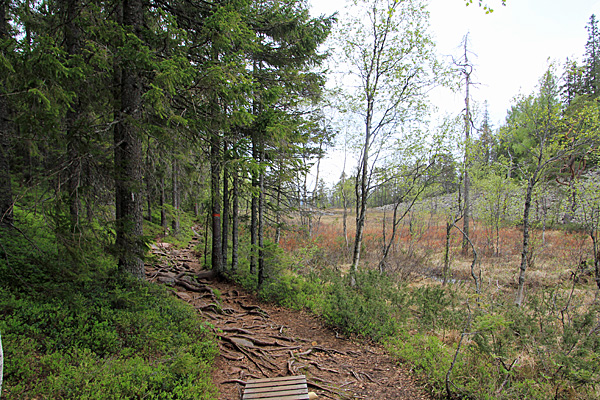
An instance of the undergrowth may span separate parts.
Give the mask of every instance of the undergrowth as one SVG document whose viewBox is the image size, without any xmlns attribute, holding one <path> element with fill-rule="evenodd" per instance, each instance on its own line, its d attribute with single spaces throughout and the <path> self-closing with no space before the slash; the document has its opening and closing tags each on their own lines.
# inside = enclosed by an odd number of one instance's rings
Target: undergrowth
<svg viewBox="0 0 600 400">
<path fill-rule="evenodd" d="M 520 309 L 498 291 L 496 285 L 488 284 L 477 296 L 469 283 L 459 282 L 444 287 L 440 285 L 412 286 L 371 270 L 359 270 L 354 288 L 347 273 L 308 261 L 299 264 L 294 254 L 298 252 L 309 261 L 317 250 L 310 246 L 293 252 L 272 254 L 268 266 L 269 278 L 260 289 L 245 263 L 232 275 L 248 289 L 255 290 L 265 299 L 296 309 L 306 308 L 319 315 L 339 331 L 384 343 L 389 352 L 401 362 L 410 363 L 432 394 L 438 398 L 501 399 L 597 399 L 600 395 L 600 307 L 595 299 L 575 283 L 558 283 L 551 287 L 532 288 L 526 303 Z"/>
<path fill-rule="evenodd" d="M 5 366 L 2 399 L 215 399 L 216 391 L 210 380 L 210 365 L 218 351 L 215 339 L 208 326 L 200 320 L 194 310 L 168 293 L 168 289 L 135 280 L 118 272 L 115 262 L 99 245 L 84 244 L 86 252 L 75 259 L 67 254 L 54 233 L 45 228 L 45 223 L 16 209 L 15 216 L 21 227 L 20 233 L 13 229 L 0 229 L 0 329 L 4 351 Z"/>
</svg>

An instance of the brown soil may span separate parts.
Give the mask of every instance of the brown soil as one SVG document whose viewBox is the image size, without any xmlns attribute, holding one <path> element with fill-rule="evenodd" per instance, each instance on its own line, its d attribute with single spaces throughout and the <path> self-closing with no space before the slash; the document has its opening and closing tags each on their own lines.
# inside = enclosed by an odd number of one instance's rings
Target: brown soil
<svg viewBox="0 0 600 400">
<path fill-rule="evenodd" d="M 294 311 L 274 305 L 261 302 L 251 294 L 230 283 L 214 280 L 209 272 L 203 271 L 192 251 L 194 243 L 182 250 L 174 250 L 167 244 L 159 244 L 152 249 L 160 261 L 155 265 L 146 265 L 148 280 L 172 285 L 180 299 L 193 305 L 206 321 L 212 324 L 215 332 L 221 339 L 219 343 L 220 355 L 216 358 L 212 378 L 219 391 L 219 400 L 236 400 L 242 397 L 244 383 L 247 379 L 306 374 L 309 390 L 317 394 L 319 399 L 431 399 L 424 390 L 417 385 L 405 366 L 400 365 L 390 357 L 380 345 L 342 337 L 316 317 L 303 311 Z"/>
</svg>

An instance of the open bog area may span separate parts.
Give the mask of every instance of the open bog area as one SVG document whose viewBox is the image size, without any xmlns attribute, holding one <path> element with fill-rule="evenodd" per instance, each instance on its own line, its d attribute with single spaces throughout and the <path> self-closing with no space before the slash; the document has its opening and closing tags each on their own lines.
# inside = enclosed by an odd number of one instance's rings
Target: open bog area
<svg viewBox="0 0 600 400">
<path fill-rule="evenodd" d="M 530 256 L 525 277 L 525 300 L 521 307 L 515 306 L 523 240 L 522 227 L 507 224 L 495 232 L 476 219 L 472 225 L 471 236 L 475 251 L 462 252 L 462 234 L 454 228 L 448 239 L 448 272 L 444 283 L 446 223 L 442 215 L 426 212 L 409 213 L 399 225 L 383 269 L 381 263 L 385 238 L 391 238 L 392 215 L 389 210 L 369 209 L 363 239 L 362 260 L 356 287 L 339 287 L 340 282 L 350 281 L 353 238 L 344 239 L 343 209 L 328 209 L 312 214 L 312 222 L 299 224 L 301 217 L 289 221 L 290 228 L 281 239 L 280 246 L 291 259 L 279 284 L 291 291 L 298 290 L 297 301 L 323 315 L 332 325 L 341 326 L 349 333 L 385 342 L 389 351 L 401 361 L 414 365 L 416 374 L 426 381 L 433 393 L 440 396 L 458 392 L 477 398 L 595 398 L 599 395 L 597 383 L 599 369 L 597 365 L 600 327 L 598 289 L 595 279 L 592 241 L 584 231 L 571 229 L 533 229 Z M 354 215 L 348 212 L 346 226 L 349 233 L 354 233 Z"/>
</svg>

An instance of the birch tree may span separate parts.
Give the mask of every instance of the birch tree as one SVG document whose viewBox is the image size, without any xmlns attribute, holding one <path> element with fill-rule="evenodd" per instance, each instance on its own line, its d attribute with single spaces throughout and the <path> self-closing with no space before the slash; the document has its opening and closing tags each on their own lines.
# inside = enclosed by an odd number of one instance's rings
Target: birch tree
<svg viewBox="0 0 600 400">
<path fill-rule="evenodd" d="M 361 256 L 361 247 L 367 211 L 367 202 L 372 190 L 372 177 L 375 165 L 384 145 L 397 131 L 398 127 L 407 121 L 418 116 L 424 108 L 426 90 L 432 85 L 431 72 L 437 68 L 433 55 L 433 44 L 428 33 L 428 13 L 423 2 L 417 0 L 354 0 L 349 10 L 346 24 L 340 29 L 338 38 L 341 42 L 343 65 L 349 69 L 348 85 L 355 88 L 347 95 L 346 104 L 352 113 L 360 116 L 363 132 L 355 184 L 356 200 L 356 228 L 351 268 L 352 284 Z"/>
</svg>

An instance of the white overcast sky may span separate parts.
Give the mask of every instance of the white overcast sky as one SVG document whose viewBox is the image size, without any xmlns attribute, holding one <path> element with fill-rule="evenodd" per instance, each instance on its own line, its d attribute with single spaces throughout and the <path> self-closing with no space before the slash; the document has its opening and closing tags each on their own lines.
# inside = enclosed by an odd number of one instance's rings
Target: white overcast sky
<svg viewBox="0 0 600 400">
<path fill-rule="evenodd" d="M 480 85 L 473 91 L 472 99 L 479 104 L 487 100 L 492 124 L 495 128 L 502 124 L 513 98 L 519 94 L 529 94 L 534 90 L 539 79 L 548 67 L 548 61 L 556 61 L 559 66 L 563 65 L 567 57 L 581 60 L 584 53 L 587 36 L 586 26 L 592 13 L 600 18 L 600 0 L 507 0 L 507 6 L 501 6 L 500 0 L 487 0 L 494 12 L 486 15 L 475 3 L 467 7 L 464 0 L 429 0 L 430 23 L 438 54 L 460 56 L 460 44 L 465 34 L 469 33 L 471 57 L 475 65 L 474 80 Z M 313 15 L 329 15 L 339 10 L 342 17 L 346 0 L 311 0 Z M 460 114 L 463 104 L 459 96 L 438 96 L 436 103 L 446 114 Z M 328 171 L 331 176 L 320 175 L 328 182 L 337 181 L 342 170 L 329 167 Z"/>
</svg>

